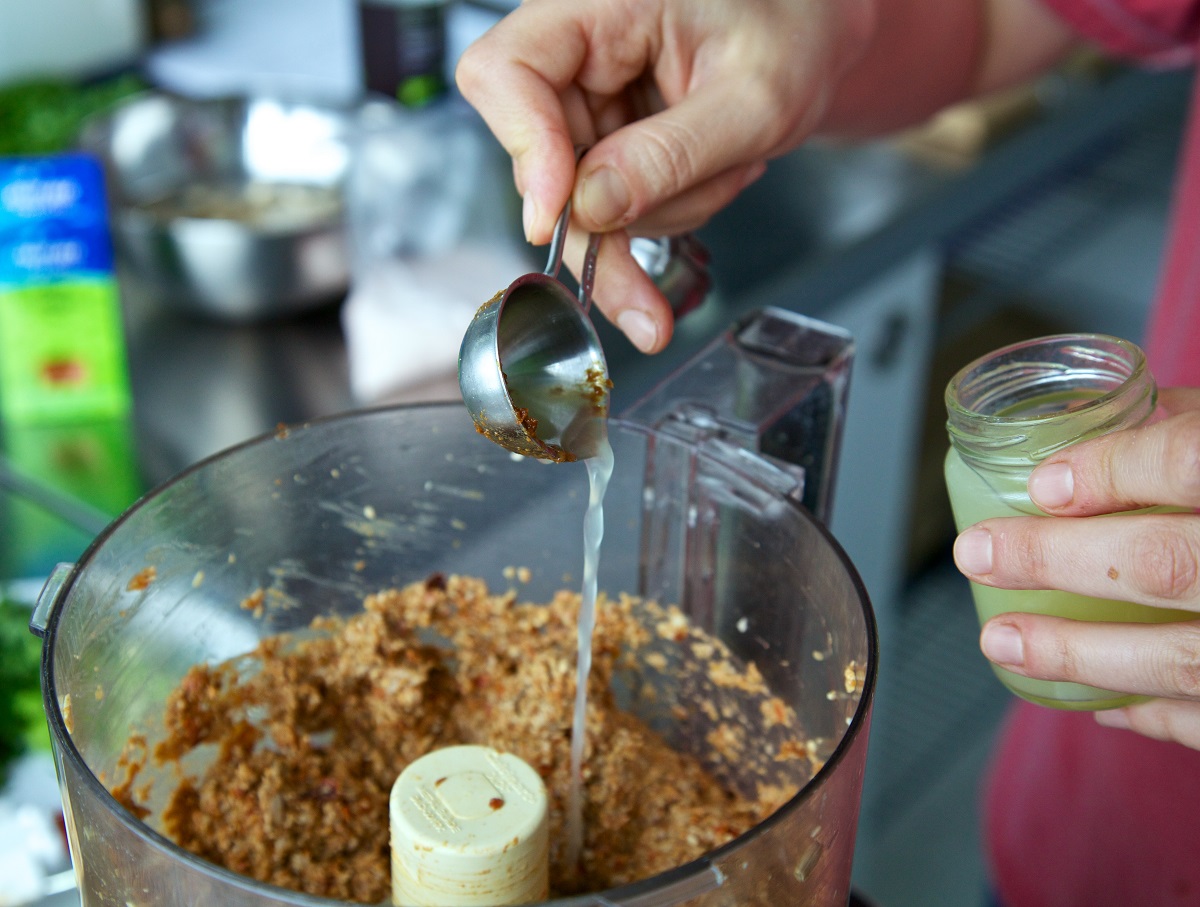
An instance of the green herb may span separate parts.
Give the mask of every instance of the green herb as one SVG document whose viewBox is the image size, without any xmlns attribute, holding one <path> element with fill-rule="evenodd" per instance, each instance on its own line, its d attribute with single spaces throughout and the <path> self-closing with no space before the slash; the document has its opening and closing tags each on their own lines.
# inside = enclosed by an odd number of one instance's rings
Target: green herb
<svg viewBox="0 0 1200 907">
<path fill-rule="evenodd" d="M 49 748 L 49 740 L 45 715 L 42 704 L 39 685 L 41 641 L 29 631 L 30 607 L 0 599 L 0 782 L 6 775 L 8 766 L 14 758 L 31 748 Z"/>
<path fill-rule="evenodd" d="M 71 149 L 76 144 L 82 124 L 91 115 L 106 109 L 122 99 L 145 89 L 145 84 L 136 76 L 128 74 L 86 86 L 48 79 L 19 82 L 0 87 L 0 155 L 35 155 L 59 152 Z"/>
</svg>

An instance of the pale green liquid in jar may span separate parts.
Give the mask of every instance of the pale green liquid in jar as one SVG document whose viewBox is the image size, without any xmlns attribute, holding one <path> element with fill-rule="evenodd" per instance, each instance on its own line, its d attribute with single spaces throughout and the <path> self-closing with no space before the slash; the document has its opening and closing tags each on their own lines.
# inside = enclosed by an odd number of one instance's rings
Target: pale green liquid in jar
<svg viewBox="0 0 1200 907">
<path fill-rule="evenodd" d="M 1196 618 L 1193 613 L 1055 591 L 1004 590 L 971 583 L 972 592 L 981 625 L 996 615 L 1012 612 L 1038 613 L 1079 620 L 1144 623 L 1158 623 Z M 1029 499 L 1026 484 L 1031 469 L 980 472 L 968 465 L 955 449 L 951 448 L 945 460 L 946 485 L 959 532 L 983 519 L 1012 516 L 1044 515 Z M 1146 698 L 1073 683 L 1039 680 L 1024 677 L 993 665 L 993 669 L 1002 683 L 1017 695 L 1039 704 L 1072 710 L 1094 710 L 1120 707 Z"/>
</svg>

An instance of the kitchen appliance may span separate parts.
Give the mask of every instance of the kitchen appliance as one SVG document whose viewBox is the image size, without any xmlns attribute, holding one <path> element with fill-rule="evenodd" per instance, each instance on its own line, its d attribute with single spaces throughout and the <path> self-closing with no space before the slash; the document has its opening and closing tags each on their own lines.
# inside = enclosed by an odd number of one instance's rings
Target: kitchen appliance
<svg viewBox="0 0 1200 907">
<path fill-rule="evenodd" d="M 43 688 L 83 906 L 330 904 L 251 880 L 190 855 L 120 806 L 100 779 L 116 777 L 130 727 L 151 727 L 162 714 L 165 697 L 192 665 L 245 653 L 264 636 L 307 627 L 317 615 L 358 613 L 364 594 L 425 578 L 435 571 L 481 576 L 500 589 L 515 563 L 528 571 L 521 598 L 544 601 L 580 570 L 587 481 L 580 465 L 553 465 L 513 454 L 479 437 L 460 404 L 376 409 L 281 429 L 197 464 L 139 502 L 100 535 L 75 565 L 61 565 L 46 584 L 32 623 L 43 638 Z M 609 427 L 617 465 L 604 503 L 607 532 L 600 560 L 600 588 L 679 604 L 694 624 L 722 640 L 736 657 L 755 663 L 771 690 L 791 707 L 818 750 L 819 768 L 808 781 L 809 762 L 770 761 L 779 783 L 801 782 L 799 792 L 761 824 L 700 859 L 622 888 L 555 901 L 573 907 L 596 905 L 847 905 L 876 670 L 877 644 L 870 603 L 855 570 L 821 521 L 829 512 L 852 350 L 847 334 L 790 313 L 766 309 L 743 319 Z M 676 643 L 658 638 L 662 658 L 647 659 L 630 691 L 628 707 L 649 717 L 675 747 L 692 750 L 733 787 L 753 781 L 740 763 L 724 762 L 705 739 L 712 722 L 692 704 L 703 677 L 670 671 Z M 258 587 L 278 604 L 257 617 L 240 603 Z M 164 795 L 172 779 L 162 777 L 155 792 Z"/>
</svg>

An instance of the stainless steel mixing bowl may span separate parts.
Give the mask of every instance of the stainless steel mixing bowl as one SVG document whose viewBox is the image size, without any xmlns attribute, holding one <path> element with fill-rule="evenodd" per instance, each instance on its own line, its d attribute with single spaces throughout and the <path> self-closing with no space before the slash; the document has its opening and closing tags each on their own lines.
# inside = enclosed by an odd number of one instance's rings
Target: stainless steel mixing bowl
<svg viewBox="0 0 1200 907">
<path fill-rule="evenodd" d="M 165 306 L 228 321 L 249 322 L 295 314 L 341 298 L 349 286 L 349 262 L 341 187 L 349 166 L 352 112 L 268 98 L 193 100 L 152 92 L 131 99 L 87 123 L 80 138 L 81 147 L 101 158 L 108 178 L 115 244 L 122 260 Z"/>
</svg>

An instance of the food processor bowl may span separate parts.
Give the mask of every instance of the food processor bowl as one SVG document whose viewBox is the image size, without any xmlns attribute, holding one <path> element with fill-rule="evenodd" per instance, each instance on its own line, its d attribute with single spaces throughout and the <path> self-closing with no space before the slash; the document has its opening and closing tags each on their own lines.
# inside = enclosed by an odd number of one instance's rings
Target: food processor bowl
<svg viewBox="0 0 1200 907">
<path fill-rule="evenodd" d="M 479 576 L 499 591 L 519 583 L 522 601 L 548 601 L 557 590 L 579 585 L 583 560 L 582 529 L 589 488 L 582 464 L 553 465 L 511 454 L 479 437 L 460 404 L 374 409 L 283 429 L 205 460 L 141 500 L 100 535 L 75 565 L 61 565 L 47 584 L 33 621 L 44 638 L 43 689 L 83 907 L 148 907 L 200 903 L 255 907 L 338 903 L 255 881 L 186 852 L 166 837 L 157 817 L 173 778 L 148 764 L 139 779 L 150 813 L 143 821 L 121 805 L 109 790 L 126 771 L 130 733 L 143 733 L 152 747 L 168 696 L 193 665 L 235 659 L 272 634 L 308 632 L 313 618 L 360 613 L 364 596 L 440 574 Z M 692 753 L 732 789 L 767 781 L 795 786 L 796 793 L 764 821 L 708 854 L 659 875 L 617 888 L 559 899 L 554 905 L 714 906 L 847 904 L 877 658 L 874 623 L 867 595 L 845 553 L 803 503 L 803 472 L 748 451 L 723 431 L 698 436 L 693 419 L 657 425 L 613 418 L 609 428 L 617 466 L 603 504 L 607 529 L 599 566 L 599 588 L 613 597 L 623 591 L 681 607 L 693 625 L 722 641 L 736 659 L 754 663 L 770 690 L 791 708 L 813 747 L 809 760 L 776 760 L 764 746 L 771 733 L 761 714 L 746 714 L 748 732 L 762 731 L 763 758 L 724 760 L 706 740 L 713 719 L 697 702 L 715 696 L 726 713 L 740 709 L 738 690 L 714 688 L 704 673 L 681 669 L 679 645 L 659 635 L 650 645 L 661 657 L 638 657 L 623 685 L 623 702 L 678 749 Z M 262 608 L 244 606 L 258 589 Z"/>
</svg>

